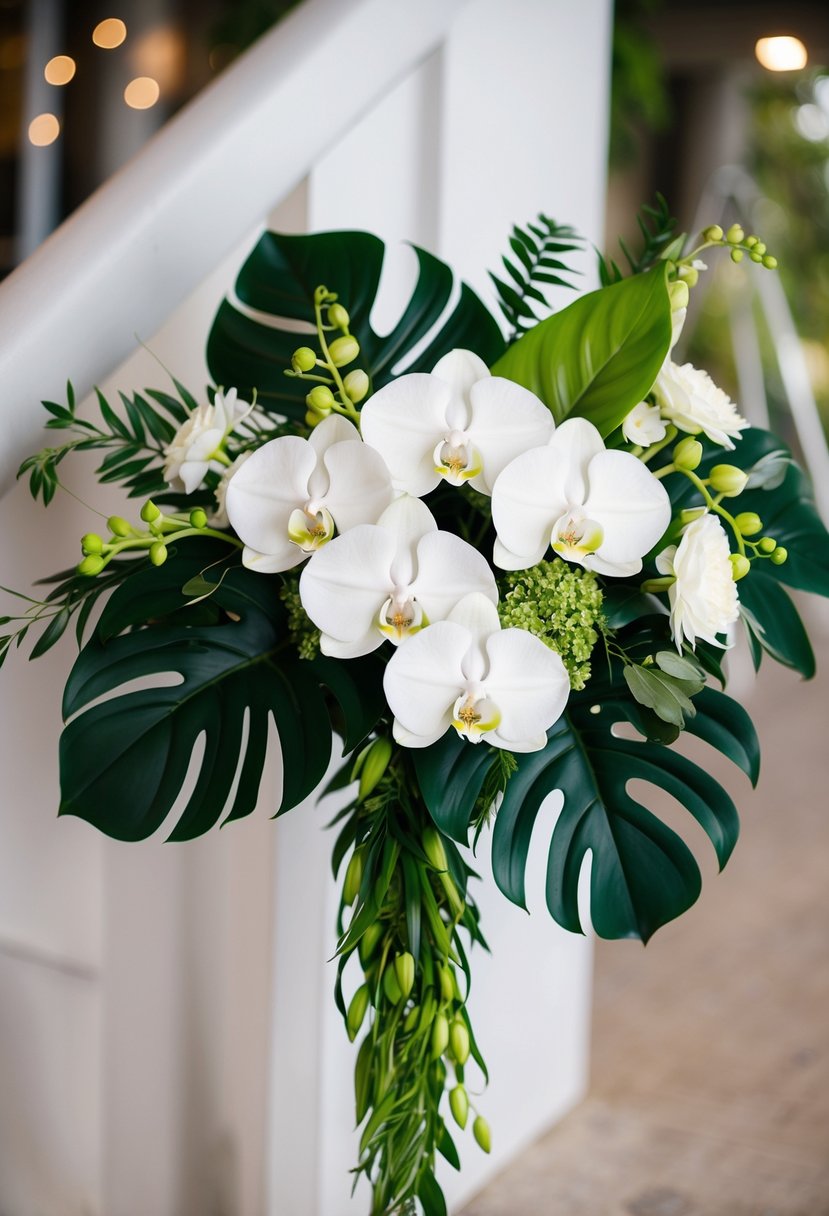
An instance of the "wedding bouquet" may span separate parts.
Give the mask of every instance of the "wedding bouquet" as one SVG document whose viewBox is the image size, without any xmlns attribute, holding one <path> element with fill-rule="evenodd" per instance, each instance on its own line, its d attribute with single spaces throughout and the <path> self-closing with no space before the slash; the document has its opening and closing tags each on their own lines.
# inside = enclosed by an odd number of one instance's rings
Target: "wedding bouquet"
<svg viewBox="0 0 829 1216">
<path fill-rule="evenodd" d="M 119 410 L 98 393 L 96 420 L 80 415 L 70 385 L 66 405 L 47 401 L 48 427 L 68 437 L 24 462 L 33 494 L 48 504 L 60 486 L 60 463 L 73 451 L 104 449 L 98 480 L 123 484 L 141 509 L 82 537 L 82 560 L 12 618 L 0 655 L 42 623 L 32 654 L 44 654 L 75 618 L 80 651 L 64 690 L 60 813 L 78 815 L 118 840 L 141 840 L 162 826 L 178 842 L 251 813 L 257 802 L 271 718 L 278 732 L 283 772 L 280 814 L 297 805 L 323 782 L 334 745 L 345 761 L 326 789 L 347 790 L 333 846 L 334 871 L 343 876 L 334 996 L 357 1051 L 354 1088 L 361 1141 L 355 1173 L 371 1180 L 373 1213 L 446 1211 L 434 1168 L 438 1152 L 459 1167 L 455 1138 L 466 1127 L 486 1152 L 491 1130 L 474 1101 L 487 1076 L 467 1007 L 472 943 L 485 948 L 466 847 L 491 828 L 493 876 L 507 898 L 523 906 L 527 850 L 542 803 L 556 790 L 564 799 L 549 845 L 547 906 L 560 926 L 581 932 L 576 888 L 587 852 L 591 853 L 590 917 L 599 935 L 645 939 L 696 901 L 701 875 L 687 844 L 627 789 L 636 778 L 672 794 L 708 833 L 722 867 L 738 839 L 735 804 L 709 773 L 671 747 L 683 730 L 706 741 L 756 781 L 760 755 L 748 714 L 724 693 L 723 656 L 741 620 L 757 667 L 764 653 L 810 677 L 813 651 L 785 585 L 829 596 L 829 545 L 804 476 L 779 438 L 751 426 L 703 370 L 671 361 L 706 249 L 775 268 L 760 238 L 713 225 L 690 250 L 661 202 L 641 217 L 642 251 L 624 250 L 628 269 L 600 259 L 602 286 L 553 313 L 545 304 L 548 286 L 570 287 L 569 258 L 583 247 L 576 233 L 544 217 L 512 233 L 502 276 L 491 276 L 509 336 L 467 285 L 454 295 L 450 267 L 419 249 L 417 282 L 396 326 L 380 335 L 369 324 L 385 250 L 365 232 L 262 236 L 220 307 L 207 343 L 213 386 L 197 398 L 181 385 L 122 396 Z"/>
</svg>

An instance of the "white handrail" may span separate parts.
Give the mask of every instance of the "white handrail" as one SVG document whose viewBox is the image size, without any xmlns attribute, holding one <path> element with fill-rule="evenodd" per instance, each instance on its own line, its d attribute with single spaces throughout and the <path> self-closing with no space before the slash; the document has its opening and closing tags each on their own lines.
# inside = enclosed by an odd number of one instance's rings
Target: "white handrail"
<svg viewBox="0 0 829 1216">
<path fill-rule="evenodd" d="M 146 338 L 240 240 L 305 176 L 315 162 L 365 111 L 439 45 L 466 0 L 418 0 L 416 6 L 390 0 L 307 0 L 168 124 L 132 160 L 85 203 L 0 288 L 0 376 L 4 437 L 0 458 L 0 494 L 7 488 L 21 459 L 34 447 L 42 420 L 35 406 L 42 398 L 62 399 L 67 377 L 82 397 L 134 348 L 136 331 Z M 271 142 L 263 143 L 263 131 L 272 132 Z"/>
</svg>

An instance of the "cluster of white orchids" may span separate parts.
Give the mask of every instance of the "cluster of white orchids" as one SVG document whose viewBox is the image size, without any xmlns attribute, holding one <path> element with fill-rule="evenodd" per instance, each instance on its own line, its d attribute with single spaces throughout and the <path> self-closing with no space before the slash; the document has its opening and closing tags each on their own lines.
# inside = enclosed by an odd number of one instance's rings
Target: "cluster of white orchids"
<svg viewBox="0 0 829 1216">
<path fill-rule="evenodd" d="M 171 485 L 192 493 L 210 468 L 223 472 L 213 524 L 230 525 L 243 545 L 243 565 L 264 573 L 283 573 L 304 564 L 298 584 L 302 607 L 320 633 L 322 653 L 344 659 L 365 655 L 389 641 L 396 649 L 385 669 L 384 688 L 400 745 L 427 747 L 452 727 L 464 738 L 521 753 L 539 749 L 567 703 L 571 682 L 559 653 L 526 629 L 501 625 L 496 571 L 523 571 L 554 555 L 605 578 L 636 576 L 652 554 L 661 577 L 643 585 L 670 597 L 673 636 L 679 650 L 700 638 L 716 645 L 738 617 L 737 581 L 749 568 L 744 552 L 733 554 L 718 515 L 727 515 L 720 501 L 743 491 L 747 475 L 732 465 L 717 465 L 705 484 L 692 473 L 703 455 L 698 433 L 730 449 L 747 423 L 704 371 L 666 361 L 650 395 L 629 414 L 610 448 L 588 419 L 573 416 L 556 426 L 546 405 L 524 387 L 492 373 L 474 352 L 455 350 L 441 358 L 431 373 L 402 374 L 369 397 L 358 415 L 309 394 L 309 437 L 281 434 L 230 463 L 224 443 L 252 407 L 221 391 L 183 426 L 167 450 L 166 478 Z M 491 553 L 483 553 L 459 535 L 441 529 L 423 498 L 442 483 L 489 497 L 496 539 Z M 657 548 L 672 523 L 672 506 L 661 479 L 669 471 L 682 471 L 698 482 L 705 504 L 674 522 L 671 544 Z M 688 432 L 674 450 L 672 463 L 654 472 L 646 462 L 680 432 Z M 743 520 L 735 534 L 750 534 L 753 521 Z M 302 348 L 295 357 L 295 371 L 304 364 Z M 684 309 L 674 308 L 678 331 Z"/>
</svg>

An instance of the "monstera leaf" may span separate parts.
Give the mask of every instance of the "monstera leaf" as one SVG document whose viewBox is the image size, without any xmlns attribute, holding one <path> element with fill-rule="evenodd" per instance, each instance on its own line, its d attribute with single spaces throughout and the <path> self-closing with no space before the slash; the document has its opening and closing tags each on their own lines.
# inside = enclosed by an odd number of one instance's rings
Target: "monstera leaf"
<svg viewBox="0 0 829 1216">
<path fill-rule="evenodd" d="M 595 674 L 585 692 L 573 696 L 566 712 L 550 730 L 545 749 L 517 757 L 518 767 L 509 780 L 493 826 L 492 861 L 496 882 L 507 897 L 524 907 L 526 861 L 540 808 L 548 794 L 560 789 L 565 799 L 549 848 L 547 903 L 552 916 L 565 928 L 579 932 L 578 879 L 587 851 L 592 853 L 591 917 L 596 933 L 606 938 L 635 937 L 647 940 L 658 927 L 684 912 L 697 898 L 702 880 L 693 854 L 677 834 L 627 791 L 627 782 L 639 778 L 675 797 L 708 833 L 722 868 L 736 843 L 739 827 L 737 813 L 730 796 L 707 772 L 683 756 L 657 743 L 615 736 L 613 727 L 624 720 L 639 726 L 639 710 L 628 694 L 619 668 L 614 664 L 612 679 Z M 441 829 L 456 839 L 466 841 L 470 816 L 485 773 L 478 750 L 449 735 L 416 757 L 420 785 L 433 818 Z M 686 728 L 725 754 L 755 782 L 759 771 L 759 749 L 750 718 L 736 702 L 711 688 L 694 698 L 697 712 Z"/>
<path fill-rule="evenodd" d="M 558 423 L 570 415 L 586 417 L 607 437 L 651 389 L 669 348 L 671 333 L 671 311 L 666 282 L 666 266 L 662 262 L 647 273 L 634 276 L 583 296 L 538 324 L 507 350 L 492 371 L 509 378 L 531 390 L 545 402 Z"/>
<path fill-rule="evenodd" d="M 308 383 L 285 376 L 293 352 L 303 341 L 298 321 L 311 333 L 314 323 L 313 297 L 316 286 L 324 285 L 337 294 L 351 316 L 350 329 L 361 345 L 358 366 L 368 373 L 375 390 L 389 381 L 397 364 L 423 339 L 432 334 L 425 348 L 405 366 L 407 371 L 430 371 L 441 356 L 457 346 L 473 350 L 489 365 L 504 351 L 504 341 L 498 325 L 476 295 L 463 283 L 455 309 L 443 317 L 453 289 L 453 273 L 446 264 L 417 247 L 418 279 L 406 308 L 391 332 L 380 336 L 371 328 L 370 315 L 377 293 L 384 257 L 384 243 L 378 238 L 365 232 L 336 232 L 290 237 L 268 231 L 264 234 L 239 273 L 235 289 L 237 300 L 223 301 L 208 339 L 207 362 L 216 383 L 236 387 L 249 401 L 254 389 L 263 408 L 297 419 L 305 417 Z"/>
<path fill-rule="evenodd" d="M 780 456 L 778 477 L 773 477 L 769 488 L 751 488 L 726 504 L 733 515 L 746 511 L 757 512 L 763 523 L 763 531 L 788 550 L 788 560 L 779 567 L 768 560 L 755 561 L 749 574 L 738 585 L 756 668 L 764 652 L 808 678 L 814 674 L 815 664 L 813 652 L 797 609 L 783 585 L 829 597 L 829 534 L 818 515 L 808 477 L 792 459 L 790 451 L 775 435 L 754 427 L 743 432 L 733 452 L 724 453 L 721 447 L 708 444 L 698 474 L 705 478 L 713 465 L 727 461 L 748 471 L 769 461 L 774 453 Z M 671 475 L 664 481 L 676 509 L 699 504 L 693 486 L 682 475 Z"/>
<path fill-rule="evenodd" d="M 161 825 L 182 791 L 195 748 L 204 739 L 192 789 L 169 839 L 182 840 L 201 835 L 225 816 L 225 822 L 250 814 L 256 804 L 271 718 L 277 727 L 284 762 L 283 792 L 279 812 L 293 807 L 312 791 L 324 775 L 331 753 L 333 711 L 349 751 L 367 735 L 383 708 L 381 668 L 373 657 L 340 665 L 323 658 L 307 661 L 298 659 L 287 634 L 283 607 L 278 597 L 280 579 L 232 568 L 205 604 L 188 607 L 180 587 L 205 567 L 204 545 L 196 558 L 178 554 L 166 567 L 139 572 L 113 594 L 95 632 L 71 671 L 64 698 L 64 716 L 70 719 L 60 740 L 61 813 L 80 816 L 117 840 L 145 839 Z M 148 619 L 159 621 L 140 629 Z"/>
</svg>

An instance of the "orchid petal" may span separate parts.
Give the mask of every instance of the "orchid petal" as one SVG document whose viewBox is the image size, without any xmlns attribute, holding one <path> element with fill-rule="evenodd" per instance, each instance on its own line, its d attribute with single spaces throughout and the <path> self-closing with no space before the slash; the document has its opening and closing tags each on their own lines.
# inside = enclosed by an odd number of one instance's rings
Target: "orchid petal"
<svg viewBox="0 0 829 1216">
<path fill-rule="evenodd" d="M 587 490 L 586 476 L 589 463 L 595 455 L 604 452 L 605 447 L 598 429 L 586 419 L 577 417 L 565 419 L 554 432 L 549 443 L 550 450 L 555 453 L 558 469 L 557 484 L 561 489 L 565 505 L 583 504 Z"/>
<path fill-rule="evenodd" d="M 501 630 L 497 609 L 492 601 L 479 592 L 473 592 L 462 599 L 452 610 L 447 619 L 462 626 L 467 631 L 468 637 L 466 652 L 462 659 L 462 669 L 466 682 L 475 683 L 483 680 L 487 668 L 486 643 L 489 636 Z"/>
<path fill-rule="evenodd" d="M 444 735 L 451 725 L 451 711 L 447 711 L 440 723 L 430 734 L 424 735 L 415 734 L 403 727 L 398 719 L 394 719 L 392 729 L 393 738 L 399 745 L 411 748 L 425 748 L 436 742 Z"/>
<path fill-rule="evenodd" d="M 432 741 L 440 736 L 451 721 L 451 709 L 464 683 L 461 663 L 469 644 L 469 633 L 463 626 L 448 620 L 429 626 L 396 650 L 386 668 L 384 679 L 384 689 L 389 706 L 403 730 L 420 738 L 427 737 Z"/>
<path fill-rule="evenodd" d="M 397 586 L 408 586 L 414 578 L 418 543 L 428 534 L 437 532 L 437 524 L 431 512 L 420 499 L 406 494 L 390 503 L 376 522 L 395 537 L 395 555 L 391 569 L 392 583 Z"/>
<path fill-rule="evenodd" d="M 535 740 L 539 733 L 539 726 L 546 730 L 559 718 L 566 705 L 570 690 L 570 681 L 560 656 L 535 636 L 522 629 L 509 628 L 491 635 L 485 645 L 489 667 L 486 682 L 487 695 L 496 703 L 501 713 L 497 734 L 507 741 L 506 746 L 511 748 L 522 740 Z"/>
<path fill-rule="evenodd" d="M 303 562 L 309 556 L 308 552 L 304 551 L 290 541 L 286 536 L 284 542 L 271 553 L 262 553 L 248 546 L 243 549 L 242 562 L 245 567 L 263 574 L 278 573 L 293 568 Z"/>
<path fill-rule="evenodd" d="M 382 637 L 375 627 L 375 618 L 381 606 L 393 590 L 390 571 L 395 552 L 395 540 L 392 533 L 375 525 L 364 524 L 357 526 L 330 542 L 316 553 L 303 572 L 298 586 L 302 605 L 314 625 L 331 638 L 343 643 L 353 643 L 374 631 L 380 644 Z"/>
<path fill-rule="evenodd" d="M 466 542 L 453 534 L 441 531 L 436 531 L 423 537 L 417 547 L 417 573 L 411 585 L 411 591 L 421 605 L 429 621 L 445 619 L 463 598 L 474 592 L 480 592 L 496 605 L 498 598 L 497 586 L 489 564 L 483 555 Z"/>
<path fill-rule="evenodd" d="M 235 474 L 227 486 L 226 509 L 231 525 L 242 541 L 261 555 L 282 553 L 289 542 L 287 534 L 288 522 L 291 512 L 307 500 L 308 483 L 316 463 L 316 454 L 308 442 L 297 436 L 283 436 L 268 442 L 254 452 Z"/>
<path fill-rule="evenodd" d="M 492 745 L 516 753 L 528 753 L 538 751 L 545 747 L 548 741 L 547 733 L 542 733 L 521 740 L 504 737 L 500 728 L 486 733 L 483 738 Z"/>
<path fill-rule="evenodd" d="M 446 411 L 451 395 L 451 388 L 436 377 L 422 373 L 411 373 L 389 383 L 368 399 L 361 412 L 361 428 L 364 442 L 380 453 L 389 468 L 394 487 L 421 498 L 440 482 L 440 474 L 434 470 L 433 452 L 436 444 L 447 432 Z"/>
<path fill-rule="evenodd" d="M 358 524 L 375 522 L 390 503 L 393 497 L 388 469 L 380 455 L 372 448 L 361 442 L 338 442 L 327 448 L 322 457 L 331 482 L 324 497 L 326 505 L 333 515 L 338 530 L 341 534 Z"/>
<path fill-rule="evenodd" d="M 584 503 L 585 514 L 600 524 L 603 530 L 603 537 L 597 556 L 604 562 L 627 565 L 638 560 L 639 564 L 626 573 L 636 573 L 641 567 L 641 558 L 656 544 L 672 520 L 670 499 L 663 485 L 638 458 L 624 452 L 609 450 L 592 457 L 588 470 L 589 492 Z"/>
<path fill-rule="evenodd" d="M 568 502 L 565 492 L 566 468 L 551 445 L 535 448 L 517 457 L 501 472 L 493 488 L 492 501 L 492 517 L 501 545 L 518 559 L 527 559 L 520 565 L 504 566 L 504 568 L 522 568 L 538 560 L 537 554 L 545 552 L 549 543 L 552 526 L 566 509 Z M 559 431 L 553 433 L 554 440 Z"/>
<path fill-rule="evenodd" d="M 451 395 L 446 408 L 445 415 L 449 429 L 465 430 L 470 420 L 470 401 L 473 388 L 479 381 L 490 379 L 490 371 L 482 359 L 473 352 L 465 349 L 456 349 L 443 356 L 433 368 L 432 374 L 450 386 Z"/>
<path fill-rule="evenodd" d="M 380 647 L 385 639 L 373 625 L 371 630 L 361 637 L 353 641 L 345 642 L 331 637 L 325 633 L 321 633 L 320 644 L 321 652 L 327 656 L 342 659 L 348 659 L 365 656 Z"/>
<path fill-rule="evenodd" d="M 335 443 L 350 441 L 360 441 L 360 433 L 351 421 L 341 415 L 332 413 L 316 425 L 311 431 L 308 441 L 317 454 L 318 459 Z"/>
<path fill-rule="evenodd" d="M 497 538 L 494 543 L 493 554 L 493 564 L 497 567 L 504 570 L 520 570 L 530 568 L 542 560 L 548 547 L 549 538 L 545 537 L 543 545 L 534 554 L 526 555 L 519 555 L 512 552 Z"/>
<path fill-rule="evenodd" d="M 552 436 L 554 423 L 551 413 L 533 393 L 503 377 L 489 377 L 474 384 L 470 393 L 471 417 L 468 428 L 472 442 L 482 455 L 483 472 L 472 481 L 473 488 L 490 495 L 496 479 L 510 461 L 528 450 L 546 445 Z"/>
</svg>

